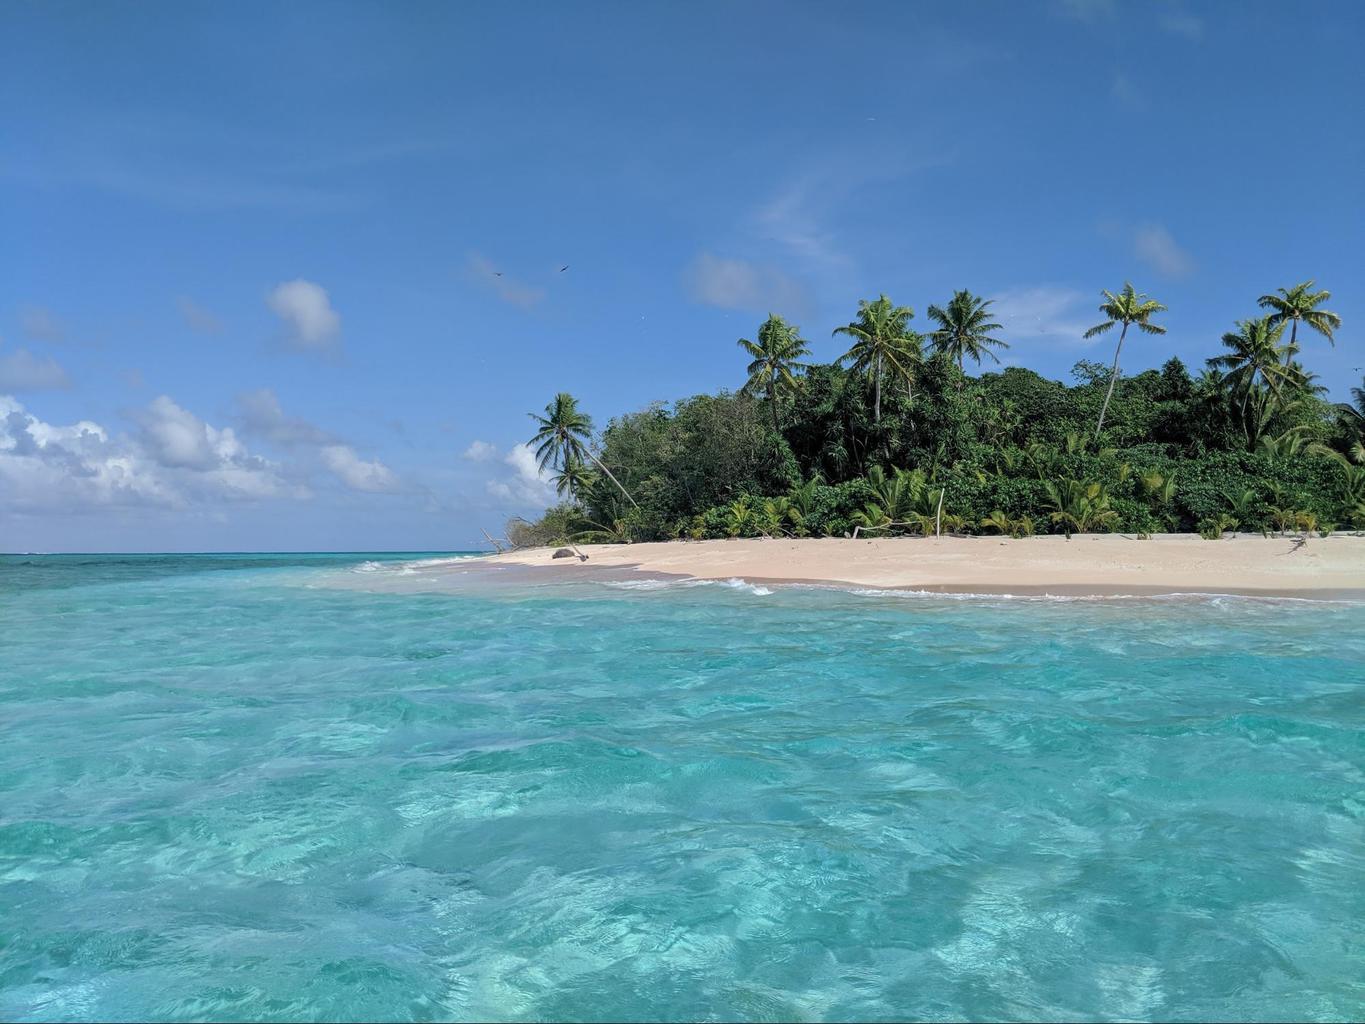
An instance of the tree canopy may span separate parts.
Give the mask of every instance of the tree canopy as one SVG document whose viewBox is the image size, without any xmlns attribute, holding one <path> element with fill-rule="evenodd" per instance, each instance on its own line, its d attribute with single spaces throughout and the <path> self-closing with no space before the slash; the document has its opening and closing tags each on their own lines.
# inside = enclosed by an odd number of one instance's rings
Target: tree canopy
<svg viewBox="0 0 1365 1024">
<path fill-rule="evenodd" d="M 1311 281 L 1261 297 L 1268 314 L 1236 322 L 1196 378 L 1179 358 L 1128 377 L 1119 373 L 1119 348 L 1130 326 L 1153 337 L 1166 331 L 1154 318 L 1166 307 L 1132 287 L 1103 292 L 1102 316 L 1090 336 L 1121 328 L 1112 366 L 1081 361 L 1070 386 L 1016 365 L 970 377 L 963 368 L 1008 343 L 985 298 L 960 290 L 943 306 L 928 306 L 934 358 L 924 358 L 923 339 L 908 327 L 914 312 L 884 296 L 860 302 L 856 319 L 834 332 L 853 339 L 849 350 L 830 363 L 812 363 L 798 329 L 775 313 L 757 327 L 756 340 L 738 342 L 750 361 L 735 368 L 738 391 L 696 396 L 614 418 L 599 434 L 569 394 L 559 394 L 536 420 L 535 451 L 567 500 L 534 526 L 517 528 L 523 540 L 632 540 L 759 535 L 826 535 L 952 532 L 1031 533 L 1199 531 L 1213 538 L 1229 530 L 1272 531 L 1365 527 L 1365 380 L 1351 405 L 1326 402 L 1310 371 L 1298 361 L 1292 325 L 1303 322 L 1330 337 L 1341 325 Z"/>
</svg>

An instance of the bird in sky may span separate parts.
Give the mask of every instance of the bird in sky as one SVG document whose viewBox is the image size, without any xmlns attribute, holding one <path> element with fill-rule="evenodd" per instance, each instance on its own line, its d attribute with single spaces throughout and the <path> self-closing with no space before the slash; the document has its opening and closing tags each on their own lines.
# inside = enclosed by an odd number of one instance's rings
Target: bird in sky
<svg viewBox="0 0 1365 1024">
<path fill-rule="evenodd" d="M 493 276 L 499 277 L 503 276 L 503 272 L 493 272 Z"/>
<path fill-rule="evenodd" d="M 565 265 L 560 268 L 559 272 L 561 273 L 569 269 L 569 265 Z"/>
</svg>

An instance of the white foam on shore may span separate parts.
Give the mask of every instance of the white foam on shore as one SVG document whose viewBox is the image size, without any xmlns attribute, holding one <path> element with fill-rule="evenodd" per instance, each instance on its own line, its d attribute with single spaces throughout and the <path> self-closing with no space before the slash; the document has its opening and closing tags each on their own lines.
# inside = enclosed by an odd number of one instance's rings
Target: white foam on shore
<svg viewBox="0 0 1365 1024">
<path fill-rule="evenodd" d="M 786 591 L 816 591 L 842 593 L 864 598 L 968 602 L 997 602 L 1084 603 L 1167 601 L 1186 602 L 1222 607 L 1245 603 L 1273 605 L 1283 603 L 1337 605 L 1349 605 L 1361 602 L 1347 598 L 1300 597 L 1285 595 L 1258 595 L 1191 591 L 1145 594 L 1069 594 L 950 591 L 909 588 L 859 586 L 835 582 L 769 581 L 760 584 L 737 577 L 725 579 L 665 578 L 648 577 L 642 579 L 589 581 L 617 589 L 645 592 L 712 586 L 747 592 L 757 596 L 772 596 L 775 588 Z"/>
<path fill-rule="evenodd" d="M 756 596 L 770 596 L 774 592 L 767 587 L 737 577 L 723 580 L 685 578 L 677 579 L 667 579 L 649 578 L 637 580 L 609 580 L 601 581 L 604 585 L 619 589 L 638 591 L 656 591 L 670 589 L 718 586 L 750 593 Z"/>
</svg>

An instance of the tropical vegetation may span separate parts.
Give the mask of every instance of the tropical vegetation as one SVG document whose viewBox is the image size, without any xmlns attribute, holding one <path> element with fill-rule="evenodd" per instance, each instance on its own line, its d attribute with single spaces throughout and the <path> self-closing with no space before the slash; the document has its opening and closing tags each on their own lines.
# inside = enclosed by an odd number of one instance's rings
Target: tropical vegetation
<svg viewBox="0 0 1365 1024">
<path fill-rule="evenodd" d="M 1111 364 L 1078 361 L 1070 386 L 1013 365 L 972 376 L 966 367 L 996 360 L 1009 346 L 1005 329 L 992 318 L 991 301 L 964 290 L 926 311 L 932 330 L 922 336 L 910 327 L 915 312 L 884 295 L 860 302 L 855 318 L 833 333 L 850 339 L 849 349 L 830 363 L 812 362 L 800 329 L 775 313 L 738 344 L 750 361 L 736 368 L 738 390 L 656 404 L 614 419 L 599 433 L 571 395 L 561 392 L 535 420 L 534 451 L 562 500 L 535 523 L 509 523 L 508 537 L 517 543 L 630 541 L 768 536 L 871 536 L 979 533 L 1014 537 L 1111 531 L 1142 537 L 1157 532 L 1197 532 L 1213 540 L 1236 532 L 1328 532 L 1337 528 L 1365 529 L 1365 380 L 1348 403 L 1333 404 L 1300 359 L 1299 324 L 1331 341 L 1342 320 L 1323 306 L 1331 297 L 1309 281 L 1260 296 L 1264 314 L 1235 322 L 1195 374 L 1177 357 L 1137 374 L 1122 375 L 1119 361 L 1130 327 L 1146 336 L 1162 336 L 1164 305 L 1130 285 L 1102 293 L 1101 321 L 1086 336 L 1119 330 Z"/>
</svg>

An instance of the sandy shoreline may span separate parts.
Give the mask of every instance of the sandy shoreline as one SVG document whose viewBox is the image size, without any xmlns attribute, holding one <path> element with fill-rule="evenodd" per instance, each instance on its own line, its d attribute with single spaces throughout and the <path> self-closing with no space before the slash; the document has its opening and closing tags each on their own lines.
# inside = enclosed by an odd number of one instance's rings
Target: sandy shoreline
<svg viewBox="0 0 1365 1024">
<path fill-rule="evenodd" d="M 490 565 L 541 566 L 566 577 L 603 570 L 707 579 L 743 578 L 752 582 L 807 583 L 964 593 L 1093 596 L 1210 593 L 1297 597 L 1365 599 L 1365 537 L 1338 535 L 1301 542 L 1296 538 L 1245 535 L 1211 542 L 1194 535 L 1157 535 L 1143 541 L 1122 535 L 1088 535 L 1071 538 L 1047 536 L 1015 540 L 996 537 L 853 539 L 756 539 L 585 546 L 590 561 L 551 558 L 552 548 L 529 549 L 487 557 Z"/>
</svg>

